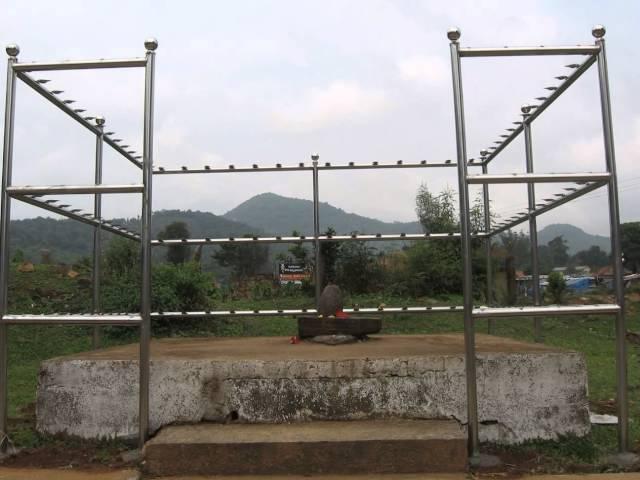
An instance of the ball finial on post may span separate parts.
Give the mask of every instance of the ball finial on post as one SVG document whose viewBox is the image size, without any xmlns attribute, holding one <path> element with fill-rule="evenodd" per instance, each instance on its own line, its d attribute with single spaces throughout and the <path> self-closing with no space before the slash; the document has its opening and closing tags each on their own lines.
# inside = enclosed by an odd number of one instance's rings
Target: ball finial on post
<svg viewBox="0 0 640 480">
<path fill-rule="evenodd" d="M 484 149 L 483 148 L 480 152 L 481 157 L 485 157 L 488 156 L 489 152 L 488 150 Z"/>
<path fill-rule="evenodd" d="M 592 29 L 592 35 L 596 38 L 601 38 L 605 36 L 606 30 L 604 26 L 599 24 L 595 25 Z"/>
<path fill-rule="evenodd" d="M 317 153 L 313 153 L 311 156 L 311 158 L 313 162 L 317 162 L 319 159 L 319 154 Z"/>
<path fill-rule="evenodd" d="M 527 104 L 523 104 L 521 107 L 521 112 L 526 115 L 527 114 L 529 114 L 531 109 L 531 105 Z"/>
<path fill-rule="evenodd" d="M 158 46 L 158 40 L 152 37 L 145 40 L 144 44 L 147 51 L 154 51 L 156 50 Z"/>
<path fill-rule="evenodd" d="M 448 39 L 452 42 L 457 42 L 461 36 L 461 32 L 459 28 L 455 27 L 452 27 L 448 29 L 447 34 Z"/>
<path fill-rule="evenodd" d="M 19 45 L 15 44 L 10 44 L 6 46 L 6 53 L 11 57 L 17 57 L 20 51 Z"/>
<path fill-rule="evenodd" d="M 104 125 L 106 121 L 104 117 L 102 116 L 97 116 L 96 118 L 95 116 L 95 121 L 96 125 L 101 126 L 103 126 Z"/>
</svg>

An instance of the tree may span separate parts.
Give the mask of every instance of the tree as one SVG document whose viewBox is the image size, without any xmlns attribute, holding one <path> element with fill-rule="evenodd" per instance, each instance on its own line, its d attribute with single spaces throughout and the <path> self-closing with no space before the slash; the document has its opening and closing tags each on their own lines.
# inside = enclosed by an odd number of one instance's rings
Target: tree
<svg viewBox="0 0 640 480">
<path fill-rule="evenodd" d="M 12 259 L 12 262 L 17 263 L 23 263 L 25 260 L 25 255 L 22 249 L 18 248 L 19 249 L 16 249 Z"/>
<path fill-rule="evenodd" d="M 546 294 L 551 300 L 554 304 L 559 304 L 563 303 L 564 298 L 567 288 L 564 276 L 561 272 L 552 272 L 548 277 L 548 284 L 546 290 Z"/>
<path fill-rule="evenodd" d="M 267 261 L 269 254 L 269 249 L 267 245 L 255 242 L 235 243 L 225 243 L 220 245 L 220 249 L 214 253 L 213 257 L 221 266 L 231 268 L 234 276 L 236 280 L 244 280 L 256 275 Z M 245 238 L 253 237 L 253 234 L 246 234 Z"/>
<path fill-rule="evenodd" d="M 635 273 L 640 272 L 640 222 L 628 222 L 620 225 L 621 235 L 621 246 L 625 261 L 625 266 Z"/>
<path fill-rule="evenodd" d="M 140 245 L 136 242 L 119 236 L 112 238 L 107 247 L 105 253 L 105 272 L 113 276 L 121 276 L 130 274 L 131 272 L 138 274 L 140 270 Z"/>
<path fill-rule="evenodd" d="M 421 224 L 426 233 L 446 233 L 456 230 L 458 224 L 455 203 L 455 193 L 451 188 L 447 188 L 439 194 L 435 195 L 430 192 L 424 183 L 419 188 L 416 198 L 416 213 Z"/>
<path fill-rule="evenodd" d="M 375 289 L 382 281 L 382 269 L 375 255 L 376 248 L 368 246 L 365 241 L 351 241 L 340 245 L 336 271 L 336 283 L 352 293 L 367 293 Z"/>
<path fill-rule="evenodd" d="M 309 259 L 309 250 L 305 247 L 303 242 L 297 242 L 288 249 L 288 252 L 292 255 L 295 262 L 306 265 Z M 295 230 L 291 232 L 293 237 L 299 237 L 300 233 Z"/>
<path fill-rule="evenodd" d="M 594 245 L 587 250 L 581 251 L 575 254 L 572 260 L 572 264 L 577 265 L 586 265 L 593 269 L 596 269 L 605 266 L 609 264 L 609 255 L 598 246 Z"/>
<path fill-rule="evenodd" d="M 323 286 L 330 282 L 334 282 L 336 278 L 336 263 L 338 259 L 340 245 L 336 242 L 330 241 L 332 242 L 322 242 L 320 245 L 320 253 L 321 265 L 319 266 L 321 274 L 322 282 Z M 336 231 L 333 227 L 329 227 L 324 234 L 329 237 L 335 235 Z"/>
<path fill-rule="evenodd" d="M 181 221 L 177 221 L 167 225 L 158 235 L 159 240 L 180 239 L 185 239 L 190 237 L 190 233 L 186 223 Z M 174 264 L 179 264 L 184 263 L 189 260 L 191 255 L 190 248 L 188 245 L 171 245 L 167 247 L 167 261 Z"/>
<path fill-rule="evenodd" d="M 564 239 L 561 235 L 556 237 L 547 243 L 551 257 L 552 262 L 555 267 L 562 266 L 566 266 L 569 260 L 568 247 Z"/>
</svg>

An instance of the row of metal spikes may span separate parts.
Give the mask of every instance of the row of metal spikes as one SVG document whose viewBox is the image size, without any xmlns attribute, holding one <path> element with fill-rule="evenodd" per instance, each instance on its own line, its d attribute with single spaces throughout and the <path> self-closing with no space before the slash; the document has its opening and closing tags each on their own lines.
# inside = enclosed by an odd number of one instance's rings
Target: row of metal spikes
<svg viewBox="0 0 640 480">
<path fill-rule="evenodd" d="M 577 70 L 570 75 L 559 75 L 553 78 L 564 82 L 560 84 L 543 87 L 548 91 L 553 95 L 540 96 L 534 98 L 541 103 L 530 103 L 526 105 L 527 109 L 535 110 L 545 107 L 558 97 L 553 93 L 565 89 L 572 83 L 595 61 L 595 57 L 591 56 L 583 64 L 573 63 L 564 66 L 567 68 Z M 511 123 L 517 127 L 510 127 L 506 129 L 507 134 L 500 134 L 500 140 L 494 141 L 492 145 L 480 151 L 480 162 L 488 162 L 502 149 L 505 143 L 509 143 L 523 130 L 523 121 L 519 120 Z M 469 159 L 469 163 L 473 163 L 476 159 Z"/>
</svg>

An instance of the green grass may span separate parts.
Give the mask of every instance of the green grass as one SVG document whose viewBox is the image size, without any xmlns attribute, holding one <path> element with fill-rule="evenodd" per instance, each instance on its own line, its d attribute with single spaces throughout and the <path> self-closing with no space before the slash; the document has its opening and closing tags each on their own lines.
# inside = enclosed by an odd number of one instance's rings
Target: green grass
<svg viewBox="0 0 640 480">
<path fill-rule="evenodd" d="M 9 327 L 9 413 L 12 420 L 11 436 L 15 444 L 22 446 L 40 445 L 51 440 L 35 435 L 31 422 L 20 420 L 32 418 L 39 365 L 45 359 L 90 349 L 90 329 L 85 327 L 49 326 Z M 574 317 L 544 318 L 544 335 L 546 344 L 582 352 L 587 360 L 591 403 L 615 399 L 615 355 L 614 326 L 612 317 Z M 53 269 L 39 267 L 37 272 L 13 275 L 10 294 L 12 312 L 32 313 L 36 312 L 81 311 L 89 302 L 88 288 L 79 288 L 78 280 L 55 273 Z M 591 435 L 583 439 L 567 438 L 559 442 L 533 442 L 516 448 L 522 451 L 532 449 L 551 458 L 567 461 L 595 462 L 602 455 L 616 451 L 616 428 L 607 426 L 595 426 Z M 230 320 L 201 321 L 187 335 L 247 336 L 292 336 L 296 334 L 296 321 L 291 318 L 256 317 Z M 458 314 L 433 314 L 425 316 L 405 315 L 385 315 L 383 334 L 445 333 L 462 331 L 462 317 Z M 640 384 L 640 365 L 637 348 L 630 345 L 628 358 L 631 423 L 631 438 L 634 446 L 640 439 L 640 405 L 636 399 Z M 345 302 L 348 307 L 356 303 L 362 307 L 375 307 L 382 303 L 388 306 L 419 305 L 461 305 L 461 298 L 453 296 L 439 299 L 417 299 L 395 298 L 382 295 L 349 297 Z M 279 299 L 247 300 L 234 300 L 219 304 L 217 308 L 251 309 L 258 308 L 289 308 L 313 305 L 312 298 L 284 297 Z M 533 341 L 532 319 L 497 319 L 495 334 L 525 341 Z M 628 302 L 628 329 L 640 331 L 640 302 L 637 295 Z M 118 337 L 106 334 L 104 341 L 106 346 L 137 341 L 137 331 L 132 329 L 129 335 Z M 487 321 L 479 321 L 476 332 L 483 333 L 487 332 Z"/>
</svg>

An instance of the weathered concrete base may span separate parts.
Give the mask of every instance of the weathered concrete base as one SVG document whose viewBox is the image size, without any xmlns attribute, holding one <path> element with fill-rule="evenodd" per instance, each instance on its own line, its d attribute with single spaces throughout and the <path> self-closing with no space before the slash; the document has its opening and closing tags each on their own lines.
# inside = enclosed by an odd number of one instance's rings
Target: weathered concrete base
<svg viewBox="0 0 640 480">
<path fill-rule="evenodd" d="M 462 335 L 378 336 L 367 342 L 334 347 L 308 343 L 290 344 L 286 338 L 225 338 L 160 340 L 152 343 L 150 426 L 153 431 L 171 423 L 222 422 L 232 419 L 247 423 L 280 423 L 314 420 L 350 420 L 394 417 L 412 419 L 457 419 L 463 426 L 466 422 L 465 374 Z M 477 335 L 479 418 L 481 440 L 511 443 L 537 438 L 551 439 L 568 434 L 585 435 L 589 430 L 586 365 L 582 354 L 491 336 Z M 137 430 L 138 394 L 137 344 L 48 360 L 42 363 L 37 396 L 37 428 L 50 434 L 63 432 L 85 438 L 106 437 L 135 437 Z"/>
<path fill-rule="evenodd" d="M 466 470 L 467 460 L 466 434 L 454 420 L 401 420 L 393 419 L 341 422 L 308 422 L 275 425 L 255 424 L 205 424 L 167 427 L 145 445 L 145 472 L 154 476 L 173 475 L 265 475 L 280 474 L 297 475 L 379 473 L 458 472 Z"/>
</svg>

